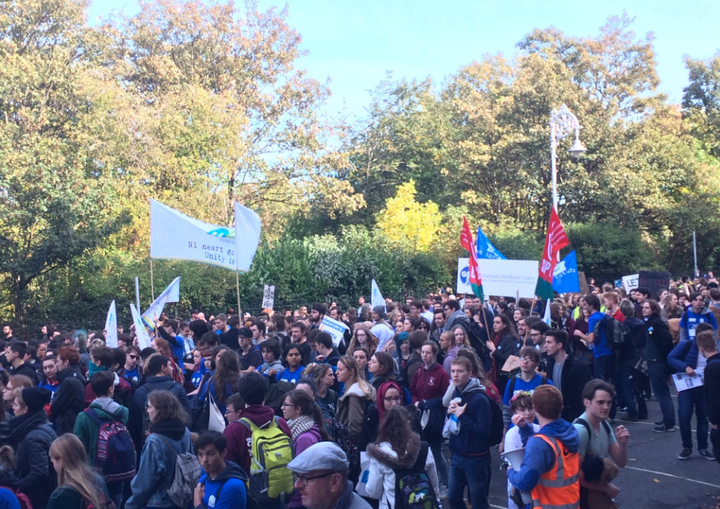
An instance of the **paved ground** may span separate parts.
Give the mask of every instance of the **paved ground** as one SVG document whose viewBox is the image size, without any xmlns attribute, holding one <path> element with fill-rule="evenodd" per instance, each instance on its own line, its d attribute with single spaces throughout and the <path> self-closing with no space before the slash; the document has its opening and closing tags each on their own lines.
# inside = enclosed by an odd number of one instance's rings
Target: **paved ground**
<svg viewBox="0 0 720 509">
<path fill-rule="evenodd" d="M 615 483 L 623 490 L 616 500 L 621 508 L 646 509 L 706 509 L 720 506 L 720 464 L 712 462 L 698 456 L 693 432 L 694 447 L 693 456 L 687 461 L 679 461 L 676 456 L 682 450 L 679 429 L 670 433 L 653 433 L 652 428 L 654 422 L 660 420 L 660 411 L 657 402 L 651 400 L 648 404 L 650 414 L 650 418 L 646 421 L 636 423 L 624 422 L 619 418 L 615 423 L 625 425 L 630 432 L 628 467 L 621 471 Z M 493 508 L 507 508 L 506 485 L 506 472 L 499 469 L 500 461 L 498 451 L 493 450 L 493 474 L 490 492 L 490 503 Z M 673 396 L 676 413 L 677 411 L 677 398 Z"/>
</svg>

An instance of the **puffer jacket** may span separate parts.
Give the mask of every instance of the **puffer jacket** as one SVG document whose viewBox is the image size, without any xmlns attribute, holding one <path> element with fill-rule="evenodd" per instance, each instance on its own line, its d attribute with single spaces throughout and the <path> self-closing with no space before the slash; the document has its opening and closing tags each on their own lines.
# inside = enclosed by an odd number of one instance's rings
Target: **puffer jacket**
<svg viewBox="0 0 720 509">
<path fill-rule="evenodd" d="M 56 425 L 56 429 L 58 436 L 67 433 L 72 433 L 77 415 L 85 409 L 85 399 L 84 401 L 85 387 L 87 381 L 78 365 L 67 367 L 57 373 L 57 378 L 60 384 L 52 400 L 50 408 L 52 417 Z"/>
<path fill-rule="evenodd" d="M 395 470 L 413 468 L 419 456 L 421 443 L 419 437 L 413 433 L 408 441 L 406 457 L 401 460 L 388 442 L 369 445 L 367 451 L 370 461 L 368 469 L 367 488 L 368 497 L 380 500 L 379 509 L 395 509 L 395 489 L 396 481 Z M 434 458 L 429 447 L 425 464 L 425 470 L 436 496 L 439 495 L 438 477 Z"/>
<path fill-rule="evenodd" d="M 48 421 L 43 409 L 14 418 L 10 421 L 11 435 L 11 441 L 15 451 L 16 464 L 13 472 L 18 481 L 18 490 L 27 495 L 35 509 L 44 509 L 47 505 L 49 498 L 56 486 L 56 475 L 49 458 L 49 446 L 58 437 Z"/>
<path fill-rule="evenodd" d="M 371 384 L 364 383 L 371 392 L 369 394 L 362 390 L 359 383 L 354 383 L 345 392 L 338 402 L 336 417 L 337 421 L 347 427 L 350 434 L 353 439 L 357 440 L 362 432 L 365 412 L 368 403 L 375 399 L 375 389 Z"/>
</svg>

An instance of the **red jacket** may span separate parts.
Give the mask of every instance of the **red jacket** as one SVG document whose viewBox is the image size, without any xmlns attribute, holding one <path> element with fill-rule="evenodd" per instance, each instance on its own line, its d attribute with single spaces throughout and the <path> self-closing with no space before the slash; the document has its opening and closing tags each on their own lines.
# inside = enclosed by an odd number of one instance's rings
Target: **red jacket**
<svg viewBox="0 0 720 509">
<path fill-rule="evenodd" d="M 435 362 L 429 371 L 424 364 L 422 368 L 416 370 L 410 385 L 410 393 L 414 404 L 419 401 L 442 398 L 445 394 L 449 385 L 449 376 L 442 366 Z"/>
<path fill-rule="evenodd" d="M 252 446 L 251 437 L 251 433 L 243 423 L 236 421 L 228 424 L 223 433 L 227 442 L 227 454 L 225 460 L 237 463 L 244 471 L 249 473 L 251 464 L 250 459 L 250 451 Z M 238 419 L 247 418 L 257 426 L 262 427 L 271 421 L 275 416 L 273 409 L 269 407 L 261 405 L 250 405 L 243 410 Z M 287 436 L 292 437 L 291 432 L 289 427 L 283 418 L 279 418 L 279 422 L 280 428 Z"/>
</svg>

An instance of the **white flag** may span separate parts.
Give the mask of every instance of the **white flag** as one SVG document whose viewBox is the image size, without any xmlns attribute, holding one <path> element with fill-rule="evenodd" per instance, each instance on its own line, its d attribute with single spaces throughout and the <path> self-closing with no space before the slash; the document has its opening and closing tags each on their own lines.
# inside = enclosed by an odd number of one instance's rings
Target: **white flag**
<svg viewBox="0 0 720 509">
<path fill-rule="evenodd" d="M 177 277 L 168 286 L 155 300 L 143 314 L 142 319 L 148 327 L 153 328 L 155 327 L 155 320 L 159 318 L 163 312 L 164 306 L 167 303 L 179 302 L 180 282 L 181 277 Z"/>
<path fill-rule="evenodd" d="M 118 331 L 117 322 L 116 303 L 114 299 L 111 303 L 107 316 L 105 325 L 106 337 L 106 346 L 113 348 L 118 348 Z"/>
<path fill-rule="evenodd" d="M 133 322 L 135 329 L 136 336 L 138 337 L 138 344 L 141 349 L 147 348 L 151 346 L 151 341 L 150 336 L 140 315 L 132 302 L 130 305 Z"/>
<path fill-rule="evenodd" d="M 377 306 L 381 306 L 386 310 L 386 304 L 384 299 L 375 280 L 376 279 L 372 279 L 371 288 L 371 305 L 373 309 Z"/>
<path fill-rule="evenodd" d="M 543 319 L 543 323 L 544 321 L 549 327 L 551 324 L 551 307 L 552 301 L 548 300 L 546 303 L 545 311 Z"/>
<path fill-rule="evenodd" d="M 259 216 L 253 211 L 235 202 L 234 208 L 235 216 L 235 242 L 236 246 L 235 253 L 236 266 L 237 270 L 244 272 L 249 271 L 253 259 L 259 244 L 261 228 L 261 221 Z"/>
</svg>

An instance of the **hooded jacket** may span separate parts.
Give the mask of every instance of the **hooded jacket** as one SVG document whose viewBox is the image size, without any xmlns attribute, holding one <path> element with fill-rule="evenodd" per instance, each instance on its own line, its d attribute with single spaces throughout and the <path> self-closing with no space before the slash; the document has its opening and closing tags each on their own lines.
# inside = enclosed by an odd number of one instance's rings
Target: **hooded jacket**
<svg viewBox="0 0 720 509">
<path fill-rule="evenodd" d="M 713 328 L 713 334 L 716 341 L 718 338 L 718 325 L 714 313 L 704 306 L 700 313 L 696 313 L 692 310 L 692 306 L 688 306 L 680 321 L 680 341 L 694 339 L 694 329 L 701 323 L 709 323 Z"/>
<path fill-rule="evenodd" d="M 651 315 L 645 319 L 645 325 L 647 333 L 647 339 L 645 349 L 645 358 L 649 364 L 665 364 L 667 361 L 667 356 L 673 348 L 673 337 L 667 324 L 661 319 L 659 315 Z"/>
<path fill-rule="evenodd" d="M 519 472 L 509 469 L 507 473 L 509 481 L 521 491 L 529 493 L 536 486 L 541 475 L 550 470 L 555 462 L 555 453 L 549 444 L 537 436 L 533 436 L 527 442 L 523 461 Z M 580 438 L 574 426 L 570 423 L 562 419 L 558 419 L 542 427 L 537 433 L 559 440 L 571 453 L 578 453 L 580 446 Z"/>
<path fill-rule="evenodd" d="M 246 495 L 246 483 L 248 480 L 248 476 L 239 465 L 231 461 L 225 461 L 226 469 L 217 476 L 212 479 L 203 471 L 199 480 L 199 484 L 204 484 L 205 488 L 205 493 L 203 499 L 203 503 L 195 507 L 195 509 L 206 509 L 210 507 L 214 509 L 242 509 L 245 507 Z M 208 505 L 212 496 L 214 500 L 214 505 Z"/>
<path fill-rule="evenodd" d="M 259 427 L 263 427 L 269 424 L 275 418 L 274 409 L 263 405 L 250 405 L 245 408 L 239 416 L 238 420 L 229 424 L 225 429 L 223 433 L 227 442 L 227 451 L 226 460 L 237 463 L 247 473 L 250 469 L 250 452 L 252 444 L 252 434 L 244 424 L 238 421 L 245 417 Z M 279 424 L 280 428 L 287 436 L 292 437 L 291 432 L 289 427 L 283 418 L 279 418 Z"/>
<path fill-rule="evenodd" d="M 379 444 L 369 444 L 367 451 L 370 461 L 368 469 L 367 486 L 367 492 L 369 497 L 380 500 L 379 509 L 395 509 L 395 489 L 396 481 L 395 470 L 402 470 L 412 468 L 415 464 L 419 456 L 421 443 L 419 437 L 413 433 L 407 444 L 407 456 L 401 460 L 388 442 L 383 442 Z M 425 470 L 436 496 L 439 496 L 439 489 L 437 471 L 432 451 L 428 448 L 427 458 L 425 464 Z"/>
<path fill-rule="evenodd" d="M 91 417 L 86 414 L 87 410 L 79 414 L 76 420 L 73 432 L 80 440 L 83 444 L 87 453 L 87 457 L 88 465 L 94 466 L 96 462 L 99 426 Z M 93 409 L 98 419 L 104 422 L 108 422 L 117 421 L 127 425 L 129 414 L 129 409 L 116 403 L 114 400 L 108 397 L 98 398 L 90 404 L 89 409 Z"/>
<path fill-rule="evenodd" d="M 358 383 L 354 383 L 345 392 L 338 402 L 336 418 L 342 424 L 347 427 L 352 438 L 357 439 L 362 431 L 365 412 L 368 402 L 374 401 L 375 395 L 375 390 L 373 386 L 366 383 L 371 391 L 370 395 L 363 391 Z"/>
<path fill-rule="evenodd" d="M 461 397 L 461 405 L 467 405 L 466 409 L 459 419 L 460 427 L 458 434 L 450 434 L 449 445 L 452 452 L 461 456 L 479 456 L 489 453 L 488 441 L 491 429 L 492 413 L 488 397 L 485 393 L 485 388 L 476 378 L 471 378 L 462 390 L 456 388 L 453 397 Z"/>
<path fill-rule="evenodd" d="M 67 433 L 72 433 L 77 415 L 85 409 L 84 390 L 87 382 L 78 365 L 74 365 L 66 368 L 58 372 L 57 377 L 60 384 L 52 400 L 50 407 L 51 414 L 56 425 L 56 429 L 58 436 Z"/>
<path fill-rule="evenodd" d="M 56 484 L 56 476 L 53 472 L 49 457 L 49 450 L 50 446 L 57 436 L 47 419 L 43 409 L 34 412 L 30 412 L 10 420 L 11 444 L 15 450 L 15 456 L 16 462 L 13 474 L 17 478 L 19 491 L 27 495 L 35 509 L 44 509 Z"/>
<path fill-rule="evenodd" d="M 417 369 L 411 381 L 410 388 L 410 392 L 414 403 L 437 398 L 442 398 L 446 391 L 449 384 L 449 378 L 448 374 L 441 365 L 435 363 L 428 369 L 423 363 L 422 368 Z"/>
</svg>

